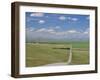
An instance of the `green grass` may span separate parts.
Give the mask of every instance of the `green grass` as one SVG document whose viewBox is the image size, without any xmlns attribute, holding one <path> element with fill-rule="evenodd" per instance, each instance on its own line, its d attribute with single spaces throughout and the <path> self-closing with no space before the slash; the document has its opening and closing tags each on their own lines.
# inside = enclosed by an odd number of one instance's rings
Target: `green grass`
<svg viewBox="0 0 100 80">
<path fill-rule="evenodd" d="M 89 46 L 87 45 L 90 45 L 86 42 L 71 42 L 67 43 L 63 44 L 65 43 L 52 43 L 54 44 L 50 43 L 26 43 L 26 67 L 42 66 L 43 65 L 54 63 L 58 63 L 67 62 L 68 60 L 68 52 L 69 54 L 68 50 L 65 49 L 71 46 L 69 45 L 72 44 L 73 48 L 72 47 L 72 52 L 73 52 L 71 65 L 74 64 L 72 65 L 84 64 L 88 64 L 89 62 L 89 50 L 88 52 L 89 48 L 88 50 Z"/>
</svg>

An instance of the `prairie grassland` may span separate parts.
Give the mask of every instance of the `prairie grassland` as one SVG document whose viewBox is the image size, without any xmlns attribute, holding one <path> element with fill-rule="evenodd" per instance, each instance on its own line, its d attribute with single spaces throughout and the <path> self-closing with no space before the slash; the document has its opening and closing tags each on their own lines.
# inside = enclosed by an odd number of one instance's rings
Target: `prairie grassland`
<svg viewBox="0 0 100 80">
<path fill-rule="evenodd" d="M 75 43 L 77 42 L 71 42 L 73 43 L 58 43 L 54 44 L 50 43 L 26 43 L 26 67 L 30 67 L 41 66 L 48 64 L 57 63 L 66 63 L 68 60 L 69 54 L 69 50 L 68 52 L 67 48 L 70 48 L 70 44 L 72 45 L 72 60 L 70 64 L 71 65 L 87 64 L 89 64 L 89 46 L 88 42 L 81 42 Z"/>
</svg>

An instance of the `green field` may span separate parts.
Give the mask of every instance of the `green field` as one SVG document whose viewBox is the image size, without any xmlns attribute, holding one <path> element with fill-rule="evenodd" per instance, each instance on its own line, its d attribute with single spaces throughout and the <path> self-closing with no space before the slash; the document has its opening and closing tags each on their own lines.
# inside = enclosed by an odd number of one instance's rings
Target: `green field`
<svg viewBox="0 0 100 80">
<path fill-rule="evenodd" d="M 26 67 L 30 67 L 41 66 L 54 63 L 66 63 L 68 61 L 69 51 L 66 49 L 70 47 L 71 44 L 72 46 L 72 60 L 70 64 L 68 65 L 72 65 L 85 64 L 89 64 L 89 43 L 87 42 L 67 42 L 63 43 L 26 43 Z"/>
</svg>

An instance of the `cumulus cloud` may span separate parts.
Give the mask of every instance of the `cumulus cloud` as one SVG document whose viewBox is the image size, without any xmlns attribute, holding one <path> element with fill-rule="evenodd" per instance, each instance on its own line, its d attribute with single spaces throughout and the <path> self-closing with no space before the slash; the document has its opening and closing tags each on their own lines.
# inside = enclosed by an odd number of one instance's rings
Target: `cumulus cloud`
<svg viewBox="0 0 100 80">
<path fill-rule="evenodd" d="M 41 24 L 45 23 L 45 20 L 39 20 L 38 22 Z"/>
<path fill-rule="evenodd" d="M 89 37 L 89 33 L 88 35 L 89 31 L 89 29 L 87 29 L 83 32 L 78 31 L 73 29 L 74 30 L 70 30 L 60 31 L 53 28 L 38 28 L 40 29 L 29 28 L 28 30 L 27 28 L 26 36 L 27 40 L 34 40 L 38 39 L 36 40 L 40 39 L 44 39 L 42 40 L 47 39 L 47 40 L 50 39 L 57 39 L 57 40 L 61 39 L 59 40 L 63 39 L 70 40 L 70 39 L 73 40 L 85 40 L 86 38 L 86 41 Z"/>
<path fill-rule="evenodd" d="M 44 28 L 42 28 L 35 31 L 36 32 L 43 32 L 44 31 L 45 33 L 46 29 Z"/>
<path fill-rule="evenodd" d="M 64 16 L 60 16 L 59 19 L 61 20 L 65 20 L 67 18 Z"/>
<path fill-rule="evenodd" d="M 78 18 L 74 17 L 69 17 L 61 16 L 60 15 L 59 20 L 66 20 L 75 22 L 78 21 Z"/>
<path fill-rule="evenodd" d="M 56 32 L 57 35 L 63 35 L 61 36 L 65 35 L 74 34 L 80 33 L 78 31 L 74 30 L 66 30 L 68 31 Z"/>
<path fill-rule="evenodd" d="M 73 22 L 78 21 L 78 18 L 72 17 L 71 17 L 67 17 L 67 20 L 71 21 L 75 21 Z"/>
<path fill-rule="evenodd" d="M 68 33 L 80 33 L 78 31 L 74 30 L 69 30 Z"/>
<path fill-rule="evenodd" d="M 36 32 L 42 32 L 40 33 L 45 32 L 51 33 L 56 31 L 53 29 L 51 29 L 41 28 L 35 31 Z"/>
<path fill-rule="evenodd" d="M 72 34 L 70 35 L 75 34 L 88 34 L 89 33 L 89 29 L 87 29 L 83 32 L 79 32 L 79 31 L 72 29 L 74 30 L 68 30 L 62 31 L 58 31 L 54 28 L 43 28 L 35 29 L 32 27 L 27 28 L 26 30 L 31 32 L 32 31 L 35 33 L 41 33 L 41 34 L 45 32 L 45 33 L 49 34 L 47 33 L 51 34 L 56 35 L 63 35 L 61 36 L 66 35 Z"/>
<path fill-rule="evenodd" d="M 61 31 L 57 31 L 54 29 L 53 28 L 49 29 L 43 28 L 41 28 L 37 30 L 34 32 L 43 33 L 44 32 L 55 35 L 63 35 L 61 36 L 71 34 L 75 34 L 80 33 L 78 31 L 74 30 Z"/>
<path fill-rule="evenodd" d="M 72 21 L 78 21 L 78 19 L 76 18 L 72 18 Z"/>
<path fill-rule="evenodd" d="M 36 17 L 43 17 L 44 15 L 44 13 L 41 13 L 37 12 L 35 13 L 31 13 L 30 16 L 33 17 L 31 16 Z"/>
</svg>

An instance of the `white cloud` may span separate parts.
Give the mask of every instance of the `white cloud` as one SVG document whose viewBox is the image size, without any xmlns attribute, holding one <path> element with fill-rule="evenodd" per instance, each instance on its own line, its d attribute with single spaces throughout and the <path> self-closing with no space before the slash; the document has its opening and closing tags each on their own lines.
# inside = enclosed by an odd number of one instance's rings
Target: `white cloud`
<svg viewBox="0 0 100 80">
<path fill-rule="evenodd" d="M 64 16 L 60 16 L 59 19 L 61 20 L 65 20 L 67 18 Z"/>
<path fill-rule="evenodd" d="M 38 22 L 41 24 L 45 23 L 45 20 L 39 20 Z"/>
<path fill-rule="evenodd" d="M 44 28 L 42 28 L 35 31 L 36 32 L 45 32 L 47 30 Z"/>
<path fill-rule="evenodd" d="M 85 39 L 84 40 L 86 39 L 86 41 L 89 37 L 88 33 L 89 29 L 87 29 L 83 32 L 78 31 L 73 29 L 74 30 L 71 30 L 59 31 L 53 28 L 46 28 L 34 29 L 34 27 L 32 32 L 31 30 L 33 29 L 29 28 L 30 29 L 26 28 L 28 29 L 26 30 L 30 30 L 26 32 L 27 39 L 31 40 L 35 40 L 39 38 L 40 37 L 41 39 L 41 37 L 45 39 L 64 39 L 68 40 L 73 39 L 77 40 L 80 39 L 78 40 L 83 39 L 81 40 Z"/>
<path fill-rule="evenodd" d="M 68 33 L 80 33 L 78 31 L 74 30 L 69 30 Z"/>
<path fill-rule="evenodd" d="M 78 21 L 78 18 L 72 18 L 72 21 Z"/>
<path fill-rule="evenodd" d="M 70 34 L 76 34 L 81 33 L 75 30 L 69 30 L 67 31 L 58 31 L 57 33 L 57 31 L 53 34 L 58 35 L 63 35 L 61 36 L 65 35 L 68 36 Z"/>
<path fill-rule="evenodd" d="M 35 32 L 41 33 L 46 32 L 46 34 L 51 34 L 55 36 L 56 35 L 64 35 L 68 32 L 59 32 L 54 29 L 50 29 L 42 28 L 40 29 L 39 29 L 36 31 Z"/>
<path fill-rule="evenodd" d="M 46 31 L 51 32 L 55 32 L 55 30 L 53 29 L 49 29 Z"/>
<path fill-rule="evenodd" d="M 56 32 L 54 31 L 56 30 L 52 29 L 41 28 L 35 31 L 36 32 L 46 32 L 51 33 Z"/>
<path fill-rule="evenodd" d="M 67 17 L 68 20 L 73 21 L 78 21 L 78 18 L 73 17 L 75 18 L 71 17 Z"/>
<path fill-rule="evenodd" d="M 35 13 L 32 13 L 30 14 L 31 18 L 32 16 L 37 17 L 43 17 L 44 15 L 44 13 L 40 13 L 39 12 Z"/>
<path fill-rule="evenodd" d="M 35 31 L 36 32 L 41 33 L 46 32 L 47 34 L 50 33 L 48 34 L 59 35 L 63 35 L 61 36 L 65 35 L 73 34 L 77 34 L 81 33 L 75 30 L 71 30 L 63 31 L 56 31 L 55 29 L 51 29 L 41 28 Z"/>
<path fill-rule="evenodd" d="M 89 33 L 89 29 L 87 29 L 83 32 L 79 32 L 79 31 L 73 29 L 73 30 L 59 31 L 55 30 L 57 29 L 51 28 L 44 28 L 36 29 L 32 27 L 30 27 L 25 29 L 27 30 L 25 31 L 30 32 L 34 32 L 32 33 L 37 34 L 38 33 L 42 35 L 43 34 L 48 34 L 49 37 L 49 35 L 58 36 L 63 36 L 76 35 L 80 35 L 80 36 L 84 35 L 88 35 Z"/>
<path fill-rule="evenodd" d="M 88 34 L 88 32 L 84 32 L 84 34 Z"/>
</svg>

